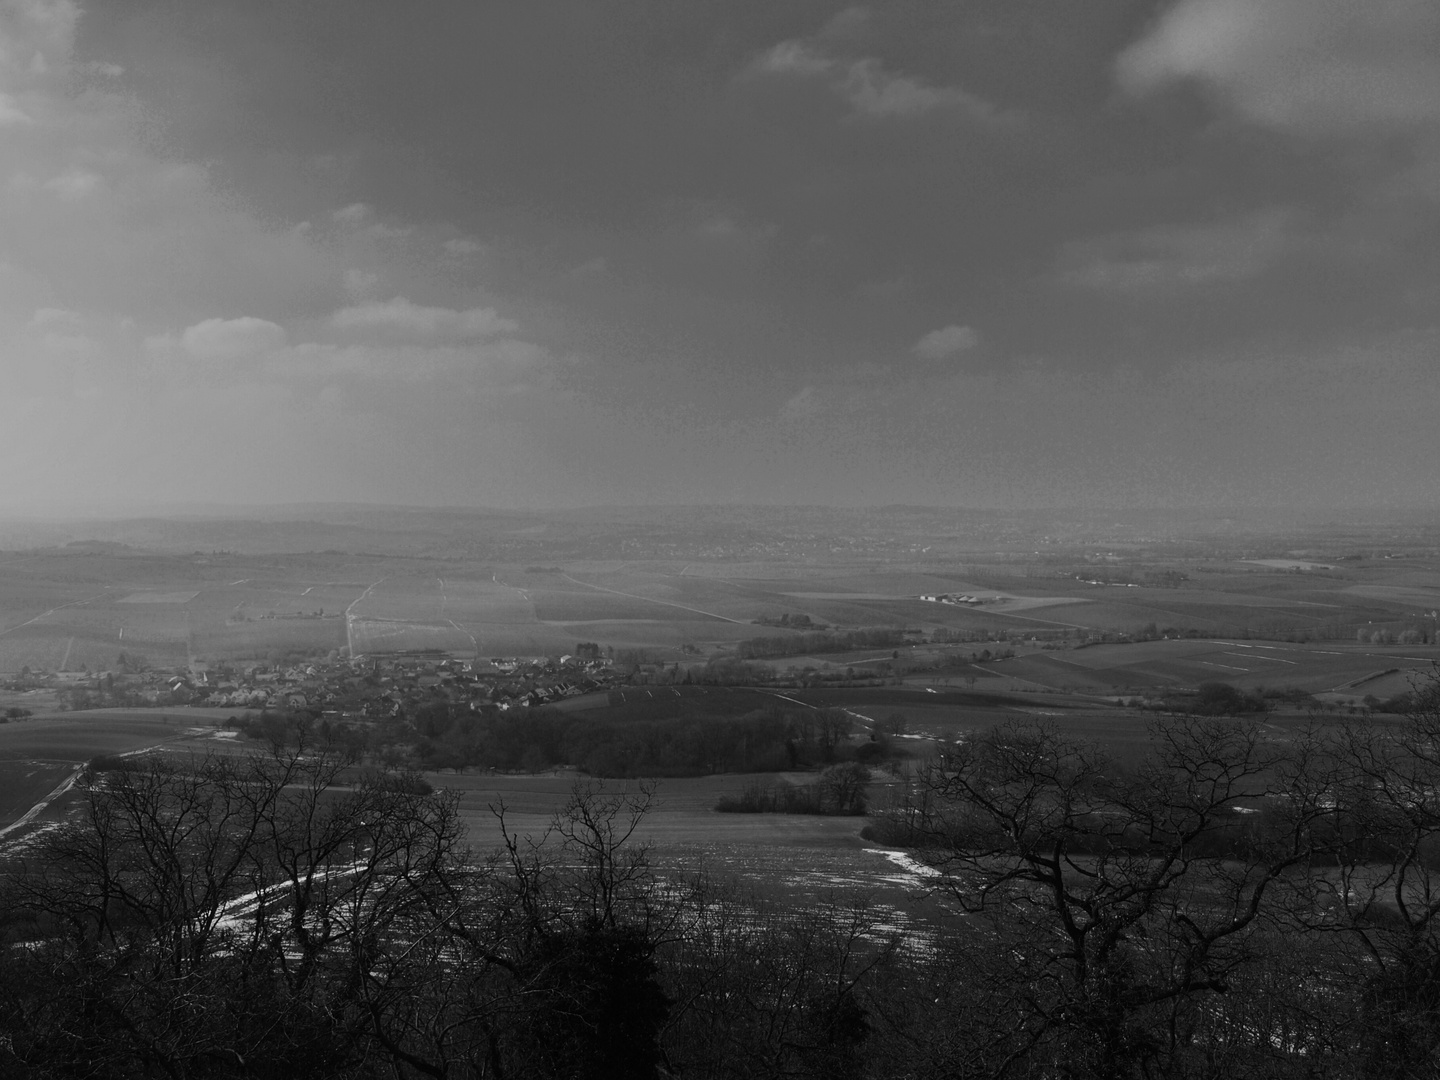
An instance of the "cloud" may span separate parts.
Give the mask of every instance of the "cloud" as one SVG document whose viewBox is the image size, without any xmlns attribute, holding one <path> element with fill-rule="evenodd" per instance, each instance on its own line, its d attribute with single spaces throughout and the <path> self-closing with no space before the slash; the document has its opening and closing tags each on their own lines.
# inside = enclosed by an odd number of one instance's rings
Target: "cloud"
<svg viewBox="0 0 1440 1080">
<path fill-rule="evenodd" d="M 54 327 L 73 328 L 78 327 L 83 321 L 81 316 L 76 312 L 59 308 L 42 308 L 35 311 L 30 321 L 30 326 L 37 328 L 50 328 Z"/>
<path fill-rule="evenodd" d="M 343 227 L 353 230 L 363 237 L 373 240 L 385 240 L 400 239 L 410 235 L 411 228 L 391 225 L 378 220 L 373 207 L 363 202 L 356 202 L 337 209 L 331 215 L 332 220 Z"/>
<path fill-rule="evenodd" d="M 551 358 L 546 348 L 512 335 L 518 324 L 497 316 L 492 309 L 451 310 L 397 300 L 342 309 L 321 324 L 320 329 L 341 330 L 350 340 L 338 341 L 316 338 L 293 343 L 284 327 L 256 316 L 206 319 L 177 333 L 148 336 L 142 348 L 150 374 L 160 382 L 195 381 L 198 360 L 212 390 L 260 377 L 278 386 L 342 378 L 412 383 L 445 378 L 461 379 L 467 392 L 513 392 L 530 385 Z M 36 313 L 30 324 L 31 338 L 41 333 L 58 340 L 76 337 L 81 327 L 74 313 L 47 309 Z"/>
<path fill-rule="evenodd" d="M 206 362 L 232 362 L 260 356 L 283 348 L 288 340 L 283 328 L 273 322 L 253 317 L 242 317 L 228 320 L 217 318 L 209 319 L 185 329 L 178 339 L 185 352 L 194 359 Z"/>
<path fill-rule="evenodd" d="M 1427 0 L 1180 0 L 1157 21 L 1148 34 L 1124 51 L 1117 61 L 1117 76 L 1123 89 L 1142 95 L 1179 81 L 1196 80 L 1248 119 L 1268 127 L 1309 134 L 1352 133 L 1374 127 L 1407 130 L 1440 126 L 1440 4 Z"/>
<path fill-rule="evenodd" d="M 805 386 L 795 393 L 784 403 L 779 411 L 779 417 L 788 420 L 801 420 L 816 416 L 825 410 L 825 406 L 816 390 L 811 386 Z"/>
<path fill-rule="evenodd" d="M 49 180 L 43 186 L 65 200 L 79 200 L 95 192 L 103 182 L 100 176 L 93 172 L 79 168 L 70 168 Z"/>
<path fill-rule="evenodd" d="M 100 343 L 91 333 L 86 321 L 79 313 L 63 309 L 43 308 L 36 311 L 22 331 L 21 338 L 38 347 L 41 355 L 73 361 L 93 361 L 99 357 L 101 349 Z"/>
<path fill-rule="evenodd" d="M 913 346 L 913 353 L 924 360 L 937 362 L 951 359 L 976 347 L 979 343 L 979 334 L 970 327 L 951 324 L 926 334 Z"/>
<path fill-rule="evenodd" d="M 442 247 L 446 254 L 456 257 L 466 257 L 478 254 L 484 250 L 484 245 L 470 238 L 460 237 L 448 239 L 443 242 Z"/>
<path fill-rule="evenodd" d="M 338 272 L 333 254 L 312 239 L 265 221 L 213 187 L 208 169 L 164 155 L 153 136 L 154 120 L 94 65 L 71 59 L 80 9 L 66 0 L 0 0 L 0 129 L 4 142 L 5 182 L 0 184 L 0 234 L 4 239 L 7 282 L 0 292 L 0 314 L 43 305 L 85 312 L 126 313 L 139 320 L 185 325 L 220 307 L 265 311 L 276 304 L 332 303 Z"/>
<path fill-rule="evenodd" d="M 781 42 L 764 52 L 751 66 L 748 75 L 823 79 L 834 94 L 849 103 L 853 116 L 875 118 L 913 117 L 928 113 L 947 113 L 964 116 L 982 125 L 1002 125 L 1017 122 L 1018 114 L 1003 111 L 984 99 L 956 86 L 934 86 L 916 77 L 892 71 L 875 57 L 839 57 L 820 43 L 849 38 L 867 17 L 863 9 L 846 9 L 813 39 L 794 39 Z"/>
<path fill-rule="evenodd" d="M 0 93 L 0 127 L 29 125 L 34 123 L 33 119 L 21 108 L 12 95 Z"/>
<path fill-rule="evenodd" d="M 1171 290 L 1246 280 L 1264 272 L 1298 241 L 1294 237 L 1294 214 L 1282 209 L 1267 209 L 1233 221 L 1199 225 L 1170 224 L 1071 242 L 1060 249 L 1059 276 L 1067 284 L 1105 291 L 1132 293 Z"/>
<path fill-rule="evenodd" d="M 224 474 L 227 499 L 376 498 L 378 477 L 395 477 L 394 498 L 415 497 L 438 477 L 474 476 L 457 461 L 529 461 L 513 445 L 528 430 L 511 416 L 542 399 L 522 396 L 550 377 L 550 354 L 496 312 L 456 300 L 435 309 L 403 301 L 366 306 L 371 298 L 422 294 L 452 226 L 417 226 L 407 242 L 390 239 L 409 232 L 386 205 L 351 204 L 303 229 L 215 182 L 210 166 L 181 158 L 156 132 L 168 124 L 104 59 L 81 61 L 73 57 L 81 5 L 64 0 L 0 0 L 0 387 L 0 425 L 12 442 L 14 465 L 0 480 L 0 502 L 16 498 L 189 498 Z M 108 21 L 98 19 L 86 53 L 104 53 Z M 456 452 L 456 442 L 487 449 L 483 456 Z M 220 105 L 200 99 L 195 116 Z M 453 262 L 443 282 L 459 287 Z M 416 445 L 432 447 L 421 468 Z M 452 244 L 448 255 L 478 254 Z"/>
<path fill-rule="evenodd" d="M 0 397 L 33 403 L 51 399 L 70 401 L 105 396 L 119 387 L 115 375 L 115 356 L 125 349 L 125 329 L 118 320 L 89 317 L 79 311 L 55 307 L 41 307 L 26 315 L 0 316 L 0 383 L 6 390 Z"/>
<path fill-rule="evenodd" d="M 755 66 L 757 72 L 776 75 L 819 76 L 831 74 L 837 66 L 836 61 L 802 41 L 792 40 L 779 43 L 764 53 Z"/>
<path fill-rule="evenodd" d="M 891 471 L 875 477 L 877 499 L 941 502 L 961 490 L 978 505 L 1297 506 L 1433 505 L 1440 492 L 1440 476 L 1414 448 L 1440 412 L 1440 381 L 1434 377 L 1440 331 L 1389 334 L 1348 347 L 1305 346 L 1289 352 L 1258 343 L 1192 352 L 1161 368 L 1077 364 L 1072 356 L 1027 357 L 982 372 L 958 363 L 923 379 L 892 376 L 869 384 L 825 383 L 823 422 L 804 426 L 803 450 L 816 464 L 816 492 L 854 490 L 872 464 Z M 1353 425 L 1355 415 L 1386 415 L 1385 425 Z M 763 430 L 783 439 L 786 427 L 769 418 Z M 837 456 L 854 466 L 837 471 L 825 461 Z"/>
<path fill-rule="evenodd" d="M 816 36 L 818 40 L 841 42 L 862 37 L 869 30 L 871 13 L 867 8 L 857 5 L 843 9 L 825 23 Z"/>
<path fill-rule="evenodd" d="M 499 316 L 493 308 L 473 308 L 462 310 L 417 305 L 404 298 L 398 297 L 388 301 L 367 303 L 345 308 L 335 313 L 330 320 L 332 327 L 342 330 L 379 331 L 412 338 L 471 339 L 515 333 L 519 324 Z"/>
<path fill-rule="evenodd" d="M 771 222 L 759 222 L 743 220 L 740 216 L 726 211 L 717 210 L 700 218 L 693 225 L 693 233 L 704 240 L 721 244 L 747 246 L 762 245 L 772 239 L 778 231 L 778 226 Z"/>
<path fill-rule="evenodd" d="M 906 275 L 897 275 L 891 277 L 863 282 L 854 289 L 857 296 L 872 300 L 891 300 L 911 290 L 913 284 Z"/>
<path fill-rule="evenodd" d="M 79 13 L 77 5 L 67 0 L 8 0 L 0 6 L 0 83 L 11 89 L 30 90 L 49 81 L 58 70 L 63 71 L 67 64 Z"/>
<path fill-rule="evenodd" d="M 724 214 L 716 214 L 696 224 L 696 232 L 703 236 L 723 240 L 728 240 L 739 235 L 742 227 L 739 221 L 734 217 Z"/>
<path fill-rule="evenodd" d="M 1004 117 L 994 105 L 960 88 L 930 86 L 916 79 L 890 72 L 876 59 L 862 59 L 850 64 L 838 86 L 839 91 L 849 100 L 857 114 L 873 117 L 906 117 L 934 111 L 955 111 L 983 124 L 1003 123 Z"/>
<path fill-rule="evenodd" d="M 343 286 L 347 294 L 356 298 L 362 297 L 371 292 L 379 282 L 379 275 L 373 272 L 355 268 L 347 268 L 342 277 Z"/>
<path fill-rule="evenodd" d="M 332 214 L 332 220 L 345 225 L 361 225 L 370 220 L 372 209 L 368 204 L 357 202 L 335 210 Z"/>
<path fill-rule="evenodd" d="M 274 377 L 328 380 L 339 377 L 407 382 L 418 382 L 458 376 L 481 376 L 484 382 L 470 384 L 472 388 L 495 393 L 512 393 L 527 388 L 550 354 L 537 344 L 511 338 L 457 345 L 377 344 L 337 345 L 332 343 L 308 342 L 267 356 L 265 370 Z"/>
<path fill-rule="evenodd" d="M 731 259 L 749 262 L 761 257 L 780 231 L 774 222 L 756 220 L 729 203 L 710 199 L 688 198 L 670 198 L 656 207 L 656 224 L 665 235 L 672 250 L 679 254 L 700 252 L 707 262 L 716 259 Z"/>
</svg>

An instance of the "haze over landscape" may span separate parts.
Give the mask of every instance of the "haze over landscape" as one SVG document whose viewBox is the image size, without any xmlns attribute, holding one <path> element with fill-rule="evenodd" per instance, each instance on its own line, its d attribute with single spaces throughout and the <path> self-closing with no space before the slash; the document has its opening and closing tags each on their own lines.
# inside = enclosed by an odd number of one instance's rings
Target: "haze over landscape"
<svg viewBox="0 0 1440 1080">
<path fill-rule="evenodd" d="M 934 504 L 972 506 L 1431 507 L 1440 493 L 1433 451 L 1440 282 L 1440 13 L 1426 0 L 1269 0 L 917 3 L 435 3 L 7 0 L 0 6 L 0 425 L 8 442 L 0 505 L 46 512 L 102 507 L 333 502 L 520 507 L 663 503 Z"/>
</svg>

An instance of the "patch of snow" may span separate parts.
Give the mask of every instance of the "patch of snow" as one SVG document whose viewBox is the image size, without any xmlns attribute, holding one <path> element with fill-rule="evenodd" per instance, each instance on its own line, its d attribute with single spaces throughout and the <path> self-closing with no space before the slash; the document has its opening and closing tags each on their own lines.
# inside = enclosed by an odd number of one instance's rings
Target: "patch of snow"
<svg viewBox="0 0 1440 1080">
<path fill-rule="evenodd" d="M 917 879 L 939 877 L 942 873 L 937 869 L 920 862 L 904 852 L 884 849 L 864 849 L 867 853 L 880 855 L 901 868 L 909 876 Z"/>
</svg>

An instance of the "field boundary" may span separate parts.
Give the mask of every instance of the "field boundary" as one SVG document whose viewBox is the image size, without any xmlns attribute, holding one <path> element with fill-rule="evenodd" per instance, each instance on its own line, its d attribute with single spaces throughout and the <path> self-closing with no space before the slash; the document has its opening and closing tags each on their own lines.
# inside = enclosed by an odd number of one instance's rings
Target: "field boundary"
<svg viewBox="0 0 1440 1080">
<path fill-rule="evenodd" d="M 693 612 L 726 622 L 738 625 L 750 625 L 750 623 L 686 605 L 652 598 L 603 587 L 576 579 L 564 572 L 561 576 L 572 583 L 599 591 L 655 604 Z"/>
</svg>

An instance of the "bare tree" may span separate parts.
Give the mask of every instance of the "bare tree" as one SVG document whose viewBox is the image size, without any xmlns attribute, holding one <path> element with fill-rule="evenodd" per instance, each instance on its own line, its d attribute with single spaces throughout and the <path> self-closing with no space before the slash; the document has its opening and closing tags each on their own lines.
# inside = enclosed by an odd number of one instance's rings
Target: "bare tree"
<svg viewBox="0 0 1440 1080">
<path fill-rule="evenodd" d="M 1308 866 L 1320 843 L 1317 828 L 1334 809 L 1324 796 L 1330 760 L 1304 740 L 1282 746 L 1267 739 L 1260 725 L 1214 718 L 1174 717 L 1155 724 L 1148 753 L 1131 767 L 1045 723 L 1008 723 L 946 748 L 925 779 L 938 812 L 928 822 L 932 841 L 941 846 L 942 889 L 986 930 L 966 953 L 971 972 L 994 1004 L 976 1037 L 986 1044 L 983 1068 L 995 1076 L 1032 1070 L 1071 1076 L 1149 1075 L 1186 1054 L 1210 1019 L 1202 1002 L 1229 993 L 1274 941 L 1268 930 L 1290 912 L 1314 906 Z M 1250 1053 L 1269 1055 L 1270 1033 L 1260 1030 L 1227 1034 L 1228 1047 L 1244 1040 Z"/>
<path fill-rule="evenodd" d="M 1440 1067 L 1440 677 L 1414 688 L 1404 721 L 1394 724 L 1368 720 L 1344 724 L 1337 739 L 1340 755 L 1350 769 L 1346 784 L 1337 790 L 1337 847 L 1334 867 L 1333 918 L 1322 921 L 1322 928 L 1344 930 L 1343 937 L 1357 952 L 1353 965 L 1360 991 L 1358 1026 L 1361 1064 L 1367 1075 L 1403 1078 L 1433 1076 Z"/>
<path fill-rule="evenodd" d="M 10 961 L 26 966 L 47 995 L 8 1001 L 16 1054 L 77 1068 L 90 1061 L 101 1075 L 251 1074 L 286 1063 L 314 1075 L 337 1074 L 361 1065 L 369 1052 L 351 990 L 370 957 L 410 933 L 405 917 L 449 872 L 460 830 L 453 800 L 397 774 L 352 775 L 347 759 L 309 746 L 275 747 L 270 754 L 147 758 L 85 778 L 80 813 L 42 837 L 7 880 L 11 911 L 28 919 Z"/>
<path fill-rule="evenodd" d="M 685 916 L 675 933 L 662 940 L 663 980 L 672 1005 L 662 1038 L 665 1064 L 673 1075 L 715 1080 L 802 1078 L 840 1080 L 867 1075 L 866 1051 L 873 1026 L 871 983 L 897 960 L 898 937 L 883 926 L 884 915 L 861 903 L 820 904 L 807 911 L 788 910 L 743 894 L 736 888 L 701 877 L 686 886 Z"/>
</svg>

